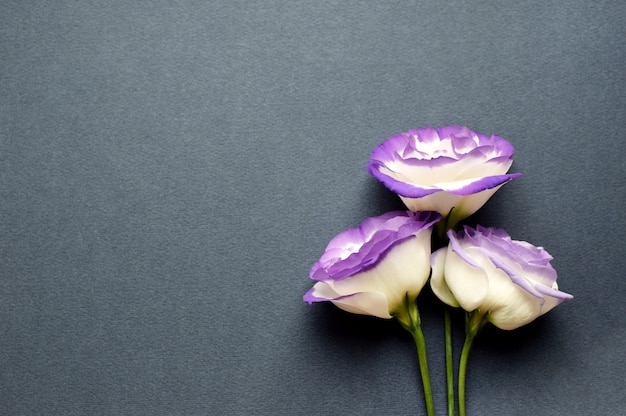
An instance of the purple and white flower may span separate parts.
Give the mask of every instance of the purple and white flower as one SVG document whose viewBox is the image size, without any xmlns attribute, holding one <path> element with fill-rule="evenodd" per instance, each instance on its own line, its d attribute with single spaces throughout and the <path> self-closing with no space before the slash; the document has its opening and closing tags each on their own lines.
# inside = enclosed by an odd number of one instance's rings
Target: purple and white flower
<svg viewBox="0 0 626 416">
<path fill-rule="evenodd" d="M 478 310 L 485 314 L 489 322 L 502 329 L 509 330 L 525 325 L 549 311 L 565 300 L 573 298 L 573 296 L 558 290 L 557 274 L 550 263 L 552 256 L 541 247 L 534 246 L 524 241 L 512 240 L 510 236 L 502 230 L 479 226 L 475 229 L 466 226 L 456 234 L 453 230 L 448 231 L 449 245 L 431 254 L 432 268 L 431 286 L 435 294 L 445 303 L 451 306 L 460 307 L 469 312 Z"/>
<path fill-rule="evenodd" d="M 310 304 L 314 302 L 330 301 L 340 308 L 352 313 L 370 315 L 388 319 L 400 312 L 408 296 L 409 300 L 415 300 L 428 279 L 430 272 L 431 235 L 433 225 L 441 219 L 439 214 L 432 212 L 391 212 L 365 220 L 358 228 L 346 230 L 331 240 L 322 256 L 313 266 L 310 272 L 310 277 L 318 282 L 304 296 L 304 300 Z"/>
<path fill-rule="evenodd" d="M 388 188 L 398 194 L 410 211 L 436 211 L 445 217 L 451 212 L 448 222 L 448 228 L 477 211 L 504 184 L 522 175 L 518 174 L 506 174 L 512 164 L 513 146 L 507 141 L 495 135 L 487 136 L 459 126 L 451 126 L 437 129 L 428 127 L 418 130 L 413 130 L 390 137 L 373 150 L 367 170 Z"/>
</svg>

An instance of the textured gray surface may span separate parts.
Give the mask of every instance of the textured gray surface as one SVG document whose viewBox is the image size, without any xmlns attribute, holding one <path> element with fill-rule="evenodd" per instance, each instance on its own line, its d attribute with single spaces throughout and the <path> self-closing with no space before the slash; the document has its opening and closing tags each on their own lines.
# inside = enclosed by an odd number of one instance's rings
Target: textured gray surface
<svg viewBox="0 0 626 416">
<path fill-rule="evenodd" d="M 390 135 L 413 128 L 459 124 L 507 138 L 517 148 L 513 170 L 526 175 L 504 187 L 470 222 L 505 228 L 513 237 L 544 246 L 554 257 L 562 288 L 576 297 L 529 326 L 510 333 L 488 329 L 477 342 L 469 367 L 468 410 L 470 415 L 562 415 L 619 414 L 625 407 L 626 306 L 624 302 L 626 169 L 625 3 L 621 1 L 450 1 L 386 2 L 200 1 L 2 1 L 0 13 L 0 413 L 10 415 L 206 415 L 419 414 L 422 404 L 412 340 L 395 323 L 350 315 L 328 305 L 305 306 L 300 297 L 311 286 L 307 273 L 333 235 L 370 217 L 402 206 L 364 170 L 372 148 Z M 437 409 L 445 408 L 440 309 L 426 296 L 422 306 Z"/>
</svg>

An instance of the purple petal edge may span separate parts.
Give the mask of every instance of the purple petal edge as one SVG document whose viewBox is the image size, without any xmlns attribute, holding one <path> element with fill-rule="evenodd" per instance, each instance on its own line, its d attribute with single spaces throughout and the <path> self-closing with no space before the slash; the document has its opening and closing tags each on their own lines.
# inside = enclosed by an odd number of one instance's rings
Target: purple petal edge
<svg viewBox="0 0 626 416">
<path fill-rule="evenodd" d="M 466 262 L 472 266 L 478 268 L 482 267 L 477 263 L 468 255 L 460 244 L 458 238 L 457 234 L 453 230 L 449 230 L 447 233 L 452 251 L 458 255 Z M 459 233 L 460 234 L 464 232 L 462 229 Z"/>
<path fill-rule="evenodd" d="M 374 163 L 370 163 L 368 166 L 368 172 L 385 185 L 388 189 L 397 194 L 406 197 L 418 198 L 430 195 L 437 192 L 441 192 L 443 190 L 436 188 L 428 188 L 420 187 L 419 185 L 397 180 L 383 173 L 379 170 L 380 164 Z"/>
<path fill-rule="evenodd" d="M 309 304 L 309 305 L 315 302 L 319 302 L 321 301 L 328 300 L 329 299 L 321 298 L 317 297 L 313 295 L 315 289 L 314 287 L 307 291 L 303 297 L 303 301 Z"/>
<path fill-rule="evenodd" d="M 542 293 L 534 286 L 527 281 L 523 276 L 519 275 L 516 271 L 512 269 L 498 258 L 487 254 L 488 257 L 495 266 L 505 272 L 509 277 L 511 281 L 535 297 L 543 299 Z"/>
<path fill-rule="evenodd" d="M 398 155 L 403 159 L 407 148 L 412 149 L 415 141 L 423 143 L 430 143 L 436 141 L 452 140 L 453 144 L 455 140 L 460 141 L 466 138 L 469 139 L 478 138 L 478 144 L 477 149 L 488 146 L 496 149 L 499 154 L 498 159 L 511 159 L 514 152 L 514 148 L 510 142 L 495 134 L 490 136 L 477 132 L 473 131 L 468 128 L 463 126 L 454 125 L 440 128 L 426 127 L 419 129 L 412 129 L 403 133 L 399 133 L 389 137 L 373 149 L 371 156 L 371 161 L 377 161 L 382 164 L 395 160 Z M 430 163 L 437 158 L 429 158 Z M 465 154 L 458 154 L 462 158 Z"/>
<path fill-rule="evenodd" d="M 523 173 L 517 173 L 484 177 L 468 184 L 459 189 L 450 190 L 441 188 L 426 188 L 414 183 L 404 182 L 391 177 L 381 172 L 379 169 L 381 165 L 377 163 L 370 163 L 368 166 L 368 172 L 386 186 L 390 190 L 403 197 L 416 198 L 421 198 L 439 192 L 445 192 L 456 195 L 464 196 L 473 194 L 502 185 L 514 179 L 521 177 Z"/>
<path fill-rule="evenodd" d="M 313 295 L 315 288 L 313 287 L 303 296 L 303 300 L 310 305 L 317 302 L 332 301 L 340 300 L 354 296 L 364 292 L 357 292 L 346 295 L 336 297 L 332 298 L 324 298 Z"/>
<path fill-rule="evenodd" d="M 393 211 L 377 217 L 369 218 L 362 222 L 358 228 L 345 230 L 332 239 L 321 258 L 312 266 L 309 277 L 317 281 L 341 280 L 376 267 L 392 248 L 414 237 L 420 232 L 431 229 L 441 218 L 441 214 L 431 211 L 412 212 L 408 211 Z M 358 250 L 351 252 L 347 257 L 338 259 L 342 248 L 346 244 L 359 246 Z"/>
<path fill-rule="evenodd" d="M 565 300 L 573 299 L 574 296 L 568 293 L 542 285 L 537 287 L 537 290 L 543 294 L 560 300 L 561 302 Z"/>
<path fill-rule="evenodd" d="M 513 174 L 509 174 L 485 177 L 482 178 L 465 186 L 460 189 L 456 190 L 445 190 L 446 192 L 457 195 L 464 196 L 474 194 L 481 192 L 485 190 L 491 189 L 504 184 L 514 179 L 521 177 L 523 173 L 515 173 Z"/>
</svg>

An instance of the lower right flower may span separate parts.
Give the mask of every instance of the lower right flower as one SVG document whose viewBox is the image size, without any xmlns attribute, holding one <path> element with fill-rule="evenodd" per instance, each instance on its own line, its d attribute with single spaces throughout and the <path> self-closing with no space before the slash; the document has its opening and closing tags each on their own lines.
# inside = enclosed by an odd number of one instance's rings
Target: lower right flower
<svg viewBox="0 0 626 416">
<path fill-rule="evenodd" d="M 527 324 L 573 296 L 558 290 L 557 275 L 550 263 L 552 256 L 541 247 L 537 247 L 523 241 L 515 241 L 503 230 L 479 226 L 475 229 L 466 226 L 460 231 L 448 231 L 449 245 L 433 253 L 431 257 L 432 269 L 431 286 L 437 297 L 450 306 L 460 307 L 469 312 L 480 311 L 490 323 L 501 329 L 511 330 Z"/>
<path fill-rule="evenodd" d="M 454 307 L 460 307 L 467 311 L 465 328 L 466 336 L 459 367 L 459 411 L 461 416 L 465 416 L 465 376 L 468 356 L 475 337 L 483 326 L 488 322 L 503 330 L 512 330 L 529 323 L 552 309 L 565 300 L 572 299 L 572 295 L 558 290 L 557 274 L 550 263 L 552 256 L 541 247 L 534 246 L 524 241 L 513 240 L 504 230 L 479 226 L 475 229 L 467 226 L 458 231 L 449 230 L 447 234 L 449 241 L 448 246 L 435 251 L 431 256 L 432 273 L 431 278 L 431 287 L 436 296 L 447 305 Z"/>
</svg>

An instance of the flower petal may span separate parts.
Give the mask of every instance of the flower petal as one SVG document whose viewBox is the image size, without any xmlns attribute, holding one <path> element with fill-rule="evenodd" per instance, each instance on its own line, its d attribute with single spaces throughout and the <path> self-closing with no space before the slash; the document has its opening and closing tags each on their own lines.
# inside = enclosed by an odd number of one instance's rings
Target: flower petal
<svg viewBox="0 0 626 416">
<path fill-rule="evenodd" d="M 391 312 L 401 305 L 407 292 L 412 297 L 416 297 L 424 286 L 429 276 L 430 266 L 429 258 L 430 254 L 430 232 L 423 232 L 393 247 L 376 266 L 348 278 L 339 280 L 327 281 L 334 291 L 340 296 L 360 292 L 380 292 L 386 294 Z"/>
<path fill-rule="evenodd" d="M 502 185 L 514 179 L 523 176 L 519 173 L 514 174 L 509 174 L 492 176 L 448 182 L 442 182 L 433 184 L 433 186 L 442 190 L 456 195 L 460 195 L 464 196 L 473 194 Z"/>
<path fill-rule="evenodd" d="M 447 247 L 442 247 L 431 254 L 431 262 L 432 272 L 430 281 L 431 287 L 435 295 L 442 301 L 448 305 L 454 307 L 459 307 L 460 305 L 450 290 L 444 278 L 445 263 L 447 252 Z"/>
<path fill-rule="evenodd" d="M 332 303 L 341 309 L 351 313 L 375 316 L 384 319 L 391 319 L 392 317 L 389 313 L 388 299 L 382 292 L 361 292 L 332 300 Z"/>
<path fill-rule="evenodd" d="M 325 282 L 318 282 L 304 296 L 304 300 L 310 304 L 314 302 L 330 301 L 338 307 L 348 312 L 359 314 L 375 316 L 386 319 L 391 319 L 392 317 L 389 312 L 388 300 L 384 293 L 378 292 L 360 292 L 342 296 L 335 291 L 329 283 Z"/>
<path fill-rule="evenodd" d="M 444 275 L 447 284 L 454 297 L 462 308 L 467 311 L 472 311 L 479 308 L 487 295 L 489 288 L 489 280 L 487 275 L 482 268 L 473 266 L 467 262 L 460 256 L 449 246 L 446 258 L 446 263 Z"/>
</svg>

